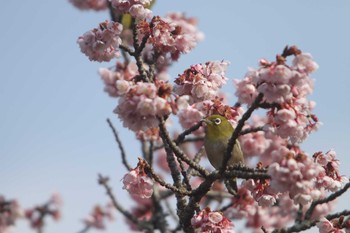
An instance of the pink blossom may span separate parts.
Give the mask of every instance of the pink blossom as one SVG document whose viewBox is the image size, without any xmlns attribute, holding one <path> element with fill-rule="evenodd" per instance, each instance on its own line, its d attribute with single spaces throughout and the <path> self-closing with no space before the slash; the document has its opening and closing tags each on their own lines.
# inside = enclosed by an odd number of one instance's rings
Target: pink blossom
<svg viewBox="0 0 350 233">
<path fill-rule="evenodd" d="M 74 6 L 81 10 L 95 10 L 97 11 L 102 10 L 106 10 L 107 8 L 107 0 L 69 0 Z"/>
<path fill-rule="evenodd" d="M 50 198 L 49 201 L 44 204 L 33 207 L 25 210 L 25 218 L 30 221 L 29 222 L 32 228 L 35 229 L 41 229 L 45 224 L 45 218 L 48 216 L 52 217 L 55 221 L 58 221 L 61 217 L 61 210 L 63 203 L 62 199 L 58 193 L 54 193 Z"/>
<path fill-rule="evenodd" d="M 345 176 L 341 176 L 339 170 L 339 160 L 336 159 L 336 153 L 333 149 L 324 154 L 322 152 L 318 152 L 313 155 L 313 157 L 315 162 L 323 167 L 323 171 L 321 173 L 317 178 L 318 186 L 321 188 L 325 188 L 330 191 L 334 192 L 338 190 L 342 187 L 342 185 L 349 182 L 348 178 Z"/>
<path fill-rule="evenodd" d="M 170 101 L 171 87 L 167 82 L 160 81 L 155 84 L 153 83 L 147 83 L 139 82 L 134 85 L 130 87 L 126 94 L 120 97 L 118 106 L 116 107 L 114 111 L 119 117 L 123 122 L 124 127 L 126 127 L 136 132 L 141 130 L 144 131 L 148 130 L 149 128 L 153 128 L 157 127 L 159 123 L 157 117 L 158 116 L 166 116 L 172 112 Z M 161 92 L 163 96 L 158 96 Z"/>
<path fill-rule="evenodd" d="M 131 214 L 136 217 L 139 221 L 144 221 L 146 222 L 151 220 L 153 216 L 152 209 L 153 209 L 152 202 L 148 202 L 148 203 L 139 204 L 138 206 L 131 209 Z M 126 221 L 132 231 L 139 231 L 139 227 L 134 223 L 128 219 L 126 217 Z"/>
<path fill-rule="evenodd" d="M 273 130 L 272 131 L 283 138 L 287 139 L 293 144 L 302 142 L 310 133 L 317 130 L 320 124 L 315 116 L 310 113 L 313 107 L 313 102 L 303 101 L 307 99 L 296 99 L 296 100 L 287 105 L 280 109 L 272 108 L 268 113 L 268 124 L 273 127 L 269 129 Z"/>
<path fill-rule="evenodd" d="M 331 233 L 329 232 L 336 233 L 343 233 L 348 232 L 344 230 L 346 229 L 339 229 L 338 227 L 334 226 L 334 224 L 330 221 L 323 217 L 323 218 L 319 219 L 321 220 L 315 225 L 319 228 L 319 232 L 322 233 Z"/>
<path fill-rule="evenodd" d="M 235 95 L 238 96 L 238 101 L 242 103 L 247 103 L 248 105 L 252 104 L 255 99 L 258 96 L 258 92 L 255 85 L 254 85 L 249 77 L 245 77 L 244 79 L 240 80 L 234 80 L 234 82 L 236 89 Z"/>
<path fill-rule="evenodd" d="M 233 227 L 233 223 L 228 219 L 220 212 L 216 211 L 211 211 L 209 207 L 207 207 L 201 211 L 191 219 L 191 223 L 195 231 L 195 232 L 208 233 L 234 233 Z"/>
<path fill-rule="evenodd" d="M 152 11 L 144 7 L 143 5 L 139 4 L 134 4 L 136 5 L 132 5 L 129 10 L 131 16 L 137 19 L 150 19 L 152 16 Z"/>
<path fill-rule="evenodd" d="M 83 221 L 86 226 L 90 228 L 100 229 L 104 229 L 106 228 L 105 221 L 106 219 L 110 221 L 114 220 L 113 214 L 112 212 L 114 207 L 113 207 L 111 203 L 110 203 L 103 207 L 98 205 L 94 207 L 94 208 L 92 211 Z"/>
<path fill-rule="evenodd" d="M 16 200 L 6 200 L 4 196 L 0 195 L 0 233 L 5 232 L 3 233 L 11 232 L 11 229 L 15 224 L 17 220 L 18 219 L 23 216 L 23 211 Z"/>
<path fill-rule="evenodd" d="M 133 169 L 123 177 L 123 185 L 124 183 L 123 189 L 125 189 L 129 192 L 131 196 L 136 196 L 140 198 L 149 198 L 152 196 L 153 192 L 153 182 L 151 178 L 145 173 L 144 168 L 145 165 L 143 160 L 139 159 L 139 162 L 136 168 Z"/>
<path fill-rule="evenodd" d="M 263 154 L 269 147 L 272 142 L 267 138 L 266 137 L 265 132 L 261 131 L 253 133 L 251 133 L 240 136 L 240 144 L 244 153 L 245 156 L 257 156 Z"/>
<path fill-rule="evenodd" d="M 251 191 L 251 194 L 261 207 L 270 207 L 275 204 L 277 199 L 278 199 L 278 193 L 274 192 L 274 191 L 269 189 L 270 185 L 270 184 L 269 180 L 265 180 L 261 179 L 257 180 L 250 179 L 246 181 L 243 184 L 247 189 Z"/>
<path fill-rule="evenodd" d="M 88 56 L 91 61 L 98 61 L 100 62 L 105 61 L 109 61 L 113 58 L 119 56 L 119 46 L 121 43 L 120 35 L 122 31 L 122 25 L 117 22 L 111 22 L 107 21 L 100 23 L 99 27 L 91 30 L 87 32 L 78 38 L 78 43 L 82 52 L 87 56 Z"/>
<path fill-rule="evenodd" d="M 137 74 L 138 76 L 138 70 L 136 64 L 133 62 L 128 63 L 126 67 L 124 64 L 118 62 L 116 66 L 116 71 L 112 71 L 111 69 L 104 68 L 100 68 L 99 70 L 99 74 L 105 85 L 104 90 L 106 92 L 112 97 L 117 97 L 125 95 L 133 84 L 131 81 Z"/>
<path fill-rule="evenodd" d="M 313 200 L 319 199 L 321 193 L 317 191 L 316 182 L 316 178 L 320 175 L 322 171 L 322 167 L 315 163 L 307 155 L 300 153 L 294 155 L 293 151 L 290 151 L 290 153 L 285 155 L 281 160 L 270 165 L 268 169 L 268 174 L 272 177 L 271 182 L 271 188 L 277 192 L 289 192 L 290 197 L 295 201 L 293 202 L 300 204 L 305 205 L 309 203 Z"/>
<path fill-rule="evenodd" d="M 254 229 L 253 233 L 254 232 L 261 232 L 262 225 L 266 230 L 271 231 L 274 229 L 285 227 L 295 216 L 297 212 L 298 208 L 293 202 L 288 195 L 280 195 L 278 199 L 278 205 L 268 207 L 264 207 L 256 205 L 252 206 L 248 216 L 245 218 L 247 219 L 246 226 Z"/>
<path fill-rule="evenodd" d="M 218 91 L 226 82 L 228 78 L 224 76 L 228 63 L 224 61 L 216 61 L 214 62 L 208 62 L 204 64 L 200 64 L 192 65 L 189 69 L 185 70 L 183 74 L 178 77 L 175 81 L 177 85 L 175 88 L 175 93 L 179 95 L 188 95 L 192 97 L 193 102 L 198 102 L 206 100 L 211 100 L 219 95 Z"/>
<path fill-rule="evenodd" d="M 160 139 L 159 132 L 159 128 L 148 128 L 148 129 L 144 131 L 142 130 L 136 132 L 136 136 L 138 140 L 143 141 L 152 141 L 156 143 L 160 142 L 161 141 Z"/>
<path fill-rule="evenodd" d="M 195 104 L 193 105 L 188 104 L 189 96 L 181 96 L 181 97 L 177 99 L 177 106 L 178 110 L 177 111 L 177 115 L 179 118 L 180 123 L 182 127 L 186 129 L 189 128 L 201 120 L 202 120 L 205 115 L 204 113 L 199 110 Z M 203 130 L 202 128 L 202 132 L 203 134 Z"/>
<path fill-rule="evenodd" d="M 178 60 L 181 53 L 187 53 L 193 49 L 196 46 L 197 42 L 201 40 L 203 36 L 196 28 L 196 21 L 181 14 L 169 14 L 166 18 L 162 18 L 158 16 L 154 17 L 151 22 L 149 43 L 153 46 L 155 51 L 160 55 L 160 59 L 167 60 L 169 59 L 174 61 Z M 170 57 L 167 57 L 169 53 Z"/>
<path fill-rule="evenodd" d="M 130 13 L 134 18 L 141 19 L 150 18 L 152 13 L 148 8 L 147 10 L 147 6 L 149 6 L 152 0 L 110 0 L 111 3 L 113 7 L 117 13 Z"/>
<path fill-rule="evenodd" d="M 293 60 L 292 63 L 294 67 L 295 68 L 299 71 L 307 73 L 311 73 L 318 69 L 319 66 L 318 65 L 313 59 L 310 53 L 302 53 L 297 55 L 296 55 Z"/>
<path fill-rule="evenodd" d="M 291 67 L 281 62 L 273 62 L 271 63 L 265 60 L 259 64 L 262 66 L 257 70 L 251 69 L 241 81 L 234 81 L 237 89 L 236 94 L 240 102 L 248 104 L 251 104 L 258 92 L 264 94 L 264 101 L 271 103 L 276 103 L 280 104 L 289 103 L 296 98 L 303 98 L 312 93 L 313 87 L 313 80 L 308 76 L 311 72 L 315 71 L 318 67 L 309 54 L 300 53 L 295 56 Z"/>
<path fill-rule="evenodd" d="M 238 189 L 237 194 L 232 200 L 232 207 L 228 208 L 226 212 L 225 213 L 228 217 L 233 218 L 242 219 L 247 217 L 248 216 L 253 214 L 255 210 L 255 205 L 256 203 L 250 191 L 243 185 Z"/>
</svg>

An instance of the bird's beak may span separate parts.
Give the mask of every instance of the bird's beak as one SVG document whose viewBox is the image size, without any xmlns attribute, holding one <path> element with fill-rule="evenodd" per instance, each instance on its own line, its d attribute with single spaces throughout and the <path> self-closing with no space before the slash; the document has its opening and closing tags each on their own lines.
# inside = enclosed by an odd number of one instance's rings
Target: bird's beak
<svg viewBox="0 0 350 233">
<path fill-rule="evenodd" d="M 202 119 L 201 122 L 203 122 L 207 124 L 207 125 L 211 125 L 213 123 L 211 121 L 206 118 Z"/>
</svg>

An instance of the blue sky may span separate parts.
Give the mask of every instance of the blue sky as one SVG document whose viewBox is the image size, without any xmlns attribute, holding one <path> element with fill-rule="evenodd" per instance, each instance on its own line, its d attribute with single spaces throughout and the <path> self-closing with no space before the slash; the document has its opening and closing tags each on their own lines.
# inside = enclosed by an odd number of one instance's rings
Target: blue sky
<svg viewBox="0 0 350 233">
<path fill-rule="evenodd" d="M 6 1 L 0 9 L 0 24 L 2 32 L 0 39 L 1 63 L 0 108 L 0 193 L 9 198 L 18 198 L 24 208 L 45 201 L 53 191 L 61 192 L 65 202 L 62 221 L 49 224 L 45 232 L 51 233 L 76 232 L 82 228 L 80 221 L 90 210 L 95 203 L 104 204 L 108 200 L 103 189 L 97 185 L 97 173 L 109 175 L 118 198 L 124 203 L 127 197 L 120 181 L 125 171 L 121 166 L 118 151 L 105 120 L 109 116 L 120 131 L 131 163 L 135 164 L 140 151 L 132 133 L 121 128 L 121 124 L 112 112 L 116 104 L 115 100 L 110 98 L 102 91 L 103 85 L 97 74 L 97 69 L 109 65 L 90 62 L 80 51 L 76 42 L 77 37 L 109 17 L 108 12 L 81 12 L 70 5 L 66 0 L 56 1 L 32 0 L 28 1 Z M 153 13 L 161 15 L 171 11 L 185 11 L 187 15 L 198 17 L 200 30 L 205 33 L 205 40 L 191 53 L 182 57 L 179 62 L 171 68 L 170 73 L 174 77 L 192 64 L 214 60 L 227 60 L 231 62 L 228 71 L 230 79 L 243 77 L 248 67 L 256 67 L 260 58 L 274 59 L 275 55 L 281 52 L 285 45 L 298 45 L 300 49 L 313 55 L 321 68 L 312 76 L 316 79 L 314 94 L 310 97 L 317 102 L 315 112 L 323 123 L 322 127 L 303 144 L 303 148 L 311 154 L 316 151 L 326 151 L 332 148 L 336 150 L 340 160 L 342 173 L 349 175 L 349 151 L 350 75 L 350 55 L 349 42 L 350 2 L 345 0 L 339 1 L 267 1 L 218 1 L 182 0 L 172 1 L 158 0 Z M 117 221 L 108 227 L 107 233 L 126 229 L 122 217 L 117 214 Z M 17 232 L 25 233 L 33 232 L 23 223 L 19 223 Z M 233 86 L 230 80 L 225 88 L 232 96 L 231 102 L 235 103 Z M 344 198 L 340 205 L 344 207 L 349 204 Z"/>
</svg>

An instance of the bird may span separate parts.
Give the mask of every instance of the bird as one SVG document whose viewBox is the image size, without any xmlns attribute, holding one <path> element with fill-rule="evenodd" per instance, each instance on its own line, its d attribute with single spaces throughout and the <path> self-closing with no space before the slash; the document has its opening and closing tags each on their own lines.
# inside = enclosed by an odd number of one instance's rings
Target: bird
<svg viewBox="0 0 350 233">
<path fill-rule="evenodd" d="M 234 129 L 230 122 L 225 117 L 220 115 L 215 114 L 201 120 L 206 123 L 205 135 L 204 140 L 204 146 L 208 159 L 211 164 L 216 170 L 220 170 L 222 166 L 223 160 L 225 156 L 229 140 L 232 136 Z M 237 139 L 231 153 L 231 156 L 228 162 L 228 165 L 244 164 L 244 156 L 240 144 Z M 231 187 L 237 192 L 237 188 L 236 179 L 228 181 L 228 183 L 225 182 L 227 189 L 227 184 Z"/>
</svg>

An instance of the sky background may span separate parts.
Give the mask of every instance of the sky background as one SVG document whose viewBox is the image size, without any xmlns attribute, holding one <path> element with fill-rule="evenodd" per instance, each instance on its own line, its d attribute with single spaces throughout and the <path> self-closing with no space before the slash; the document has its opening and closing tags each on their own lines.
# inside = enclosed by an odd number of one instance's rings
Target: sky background
<svg viewBox="0 0 350 233">
<path fill-rule="evenodd" d="M 59 192 L 64 199 L 63 218 L 59 223 L 49 223 L 44 233 L 74 233 L 84 228 L 80 220 L 88 214 L 96 203 L 104 204 L 108 201 L 104 189 L 97 184 L 97 174 L 101 173 L 111 177 L 111 183 L 118 199 L 126 206 L 130 206 L 120 181 L 126 171 L 120 164 L 120 157 L 112 134 L 106 123 L 106 118 L 111 118 L 121 135 L 131 164 L 135 164 L 140 153 L 139 146 L 132 133 L 122 128 L 119 121 L 112 111 L 116 105 L 116 100 L 108 97 L 103 91 L 103 86 L 96 69 L 109 65 L 91 62 L 81 53 L 76 41 L 78 37 L 109 17 L 108 12 L 83 12 L 76 9 L 65 0 L 58 1 L 33 0 L 29 1 L 7 1 L 0 7 L 0 25 L 1 29 L 0 46 L 1 55 L 0 116 L 0 193 L 11 199 L 18 199 L 21 205 L 26 208 L 46 201 L 53 192 Z M 204 32 L 205 38 L 192 53 L 181 57 L 180 61 L 171 68 L 170 73 L 173 78 L 192 64 L 214 60 L 227 60 L 231 62 L 228 71 L 229 81 L 225 90 L 231 92 L 231 104 L 235 102 L 232 79 L 243 77 L 249 67 L 256 67 L 260 58 L 272 59 L 287 45 L 296 45 L 305 52 L 310 52 L 320 67 L 312 76 L 316 79 L 314 94 L 310 97 L 317 102 L 315 112 L 323 124 L 319 131 L 311 136 L 303 143 L 302 148 L 309 153 L 335 149 L 341 162 L 342 174 L 350 175 L 349 135 L 350 93 L 350 54 L 349 43 L 350 1 L 345 0 L 291 1 L 207 1 L 200 0 L 184 1 L 158 0 L 154 8 L 154 15 L 163 15 L 171 11 L 179 11 L 198 18 L 200 30 Z M 116 221 L 107 227 L 106 233 L 129 232 L 121 216 L 117 214 Z M 25 233 L 33 232 L 24 221 L 19 221 L 16 232 Z M 338 209 L 350 208 L 348 195 L 340 201 Z"/>
</svg>

